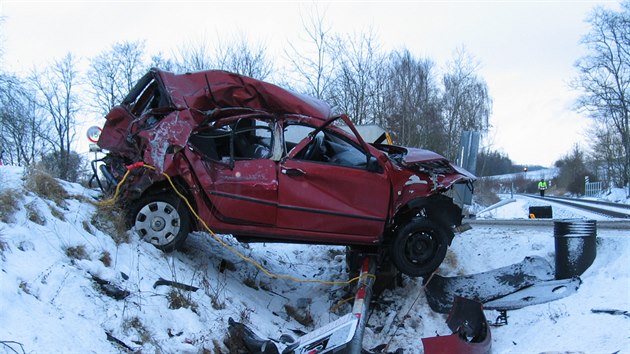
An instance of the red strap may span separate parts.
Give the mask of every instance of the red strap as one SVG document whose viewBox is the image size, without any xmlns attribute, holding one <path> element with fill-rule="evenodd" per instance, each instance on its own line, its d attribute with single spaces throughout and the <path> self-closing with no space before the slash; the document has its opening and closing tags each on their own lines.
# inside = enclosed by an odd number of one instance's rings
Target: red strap
<svg viewBox="0 0 630 354">
<path fill-rule="evenodd" d="M 144 167 L 144 162 L 140 161 L 127 166 L 126 168 L 130 171 L 137 168 Z"/>
</svg>

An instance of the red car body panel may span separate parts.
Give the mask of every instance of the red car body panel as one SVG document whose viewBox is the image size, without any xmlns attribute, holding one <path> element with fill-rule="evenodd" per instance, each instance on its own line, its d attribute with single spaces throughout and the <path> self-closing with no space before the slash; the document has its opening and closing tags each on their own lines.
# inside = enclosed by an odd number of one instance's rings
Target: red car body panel
<svg viewBox="0 0 630 354">
<path fill-rule="evenodd" d="M 490 327 L 485 317 L 482 304 L 477 301 L 457 296 L 454 300 L 453 305 L 446 321 L 448 326 L 453 333 L 449 335 L 444 335 L 433 337 L 421 338 L 425 354 L 450 354 L 454 353 L 463 354 L 485 354 L 490 353 L 492 344 L 492 339 Z"/>
<path fill-rule="evenodd" d="M 337 117 L 351 128 L 353 135 L 330 123 L 331 110 L 324 102 L 294 93 L 268 83 L 223 71 L 208 71 L 179 75 L 153 69 L 139 83 L 125 100 L 108 114 L 97 145 L 108 151 L 107 169 L 113 183 L 120 181 L 127 165 L 142 161 L 156 169 L 141 169 L 130 175 L 122 189 L 123 198 L 138 198 L 146 191 L 164 181 L 163 173 L 180 179 L 198 214 L 213 231 L 249 238 L 336 244 L 371 245 L 379 244 L 390 229 L 398 212 L 411 203 L 444 193 L 455 183 L 472 183 L 473 175 L 453 165 L 440 155 L 426 150 L 391 146 L 387 148 L 366 144 L 346 116 Z M 290 147 L 282 132 L 292 125 L 310 126 L 314 133 L 321 130 L 338 141 L 350 154 L 351 164 L 311 161 L 302 157 L 315 136 L 310 135 Z M 234 132 L 240 120 L 252 120 L 269 126 L 274 151 L 264 158 L 234 159 Z M 203 148 L 194 144 L 192 137 L 214 139 L 213 133 L 225 128 L 223 138 L 230 140 L 229 158 L 204 155 Z M 454 224 L 461 222 L 461 214 L 447 218 Z"/>
<path fill-rule="evenodd" d="M 279 196 L 278 227 L 299 230 L 303 229 L 314 230 L 320 230 L 326 233 L 359 236 L 367 236 L 373 239 L 378 239 L 383 232 L 383 227 L 388 217 L 389 207 L 390 186 L 384 174 L 377 174 L 358 169 L 354 169 L 305 161 L 287 159 L 282 165 L 281 169 L 297 169 L 309 172 L 302 176 L 294 177 L 281 173 L 279 177 L 280 192 Z M 335 185 L 331 186 L 329 178 L 336 175 Z M 316 213 L 322 217 L 311 217 Z"/>
<path fill-rule="evenodd" d="M 160 70 L 159 76 L 164 86 L 168 89 L 168 93 L 176 110 L 183 110 L 191 108 L 204 111 L 224 107 L 246 107 L 275 114 L 297 114 L 325 120 L 331 116 L 331 111 L 328 105 L 322 101 L 286 90 L 275 85 L 240 75 L 223 71 L 205 71 L 178 75 Z"/>
</svg>

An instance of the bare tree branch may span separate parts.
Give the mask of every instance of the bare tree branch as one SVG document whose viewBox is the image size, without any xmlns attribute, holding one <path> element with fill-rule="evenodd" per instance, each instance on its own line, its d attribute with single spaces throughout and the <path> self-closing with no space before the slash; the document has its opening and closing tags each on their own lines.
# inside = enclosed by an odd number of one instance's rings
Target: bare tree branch
<svg viewBox="0 0 630 354">
<path fill-rule="evenodd" d="M 602 147 L 606 144 L 618 144 L 619 148 L 601 150 L 600 158 L 605 159 L 609 164 L 607 170 L 611 172 L 616 171 L 617 161 L 622 161 L 622 177 L 615 174 L 606 176 L 618 185 L 623 184 L 630 188 L 630 1 L 623 1 L 621 11 L 608 10 L 600 7 L 595 9 L 588 20 L 591 25 L 591 31 L 583 37 L 582 42 L 588 49 L 588 54 L 578 60 L 576 64 L 580 74 L 572 81 L 572 86 L 581 91 L 581 95 L 577 101 L 576 109 L 587 113 L 594 119 L 607 127 L 606 134 L 592 135 L 594 147 Z M 620 154 L 614 158 L 609 154 L 613 152 Z"/>
</svg>

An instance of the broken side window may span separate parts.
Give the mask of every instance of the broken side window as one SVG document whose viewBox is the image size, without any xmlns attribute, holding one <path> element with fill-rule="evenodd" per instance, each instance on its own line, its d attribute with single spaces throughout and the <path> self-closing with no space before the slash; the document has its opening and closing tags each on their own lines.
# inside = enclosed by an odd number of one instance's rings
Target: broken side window
<svg viewBox="0 0 630 354">
<path fill-rule="evenodd" d="M 209 129 L 202 129 L 191 136 L 190 141 L 194 148 L 210 159 L 229 163 L 232 158 L 236 160 L 251 159 L 266 159 L 271 158 L 273 149 L 272 128 L 273 123 L 255 119 L 244 118 L 234 123 L 217 127 L 209 127 Z"/>
<path fill-rule="evenodd" d="M 366 156 L 362 149 L 360 149 L 358 145 L 344 138 L 337 134 L 327 131 L 325 131 L 325 138 L 324 142 L 326 158 L 329 163 L 344 166 L 362 168 L 366 167 L 367 161 Z"/>
<path fill-rule="evenodd" d="M 323 129 L 314 135 L 311 142 L 304 147 L 301 151 L 294 155 L 295 159 L 326 163 L 343 166 L 359 168 L 365 168 L 367 159 L 365 154 L 361 148 L 355 143 L 344 137 L 328 129 Z M 286 150 L 289 151 L 295 147 L 298 143 L 314 132 L 315 128 L 302 125 L 288 125 L 285 129 L 285 142 Z"/>
<path fill-rule="evenodd" d="M 255 119 L 243 118 L 236 123 L 233 136 L 234 154 L 234 159 L 263 159 L 270 158 L 272 150 L 272 130 L 269 123 Z"/>
<path fill-rule="evenodd" d="M 289 153 L 296 145 L 307 137 L 311 133 L 316 129 L 310 126 L 303 125 L 297 124 L 289 124 L 284 127 L 284 151 L 285 155 Z"/>
<path fill-rule="evenodd" d="M 195 148 L 195 150 L 202 153 L 206 157 L 212 160 L 220 161 L 224 159 L 229 159 L 230 155 L 230 145 L 231 129 L 220 128 L 218 129 L 211 129 L 200 131 L 191 135 L 190 140 L 191 145 Z"/>
</svg>

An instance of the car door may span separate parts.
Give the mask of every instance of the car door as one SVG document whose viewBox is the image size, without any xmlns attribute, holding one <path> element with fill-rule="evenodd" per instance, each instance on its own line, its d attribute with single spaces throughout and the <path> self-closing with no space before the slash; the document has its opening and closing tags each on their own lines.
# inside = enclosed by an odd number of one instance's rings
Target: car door
<svg viewBox="0 0 630 354">
<path fill-rule="evenodd" d="M 273 226 L 276 221 L 278 183 L 277 178 L 277 162 L 272 159 L 272 139 L 273 123 L 252 119 L 243 119 L 236 123 L 225 126 L 191 137 L 192 145 L 206 156 L 205 173 L 198 177 L 202 187 L 211 201 L 215 211 L 215 215 L 223 222 L 242 225 L 258 225 Z"/>
<path fill-rule="evenodd" d="M 366 161 L 366 155 L 359 145 L 347 138 L 326 129 L 313 136 L 307 136 L 294 146 L 290 145 L 291 135 L 296 135 L 289 125 L 285 131 L 285 139 L 290 150 L 286 158 L 281 161 L 278 177 L 278 213 L 277 224 L 279 228 L 302 230 L 312 234 L 319 242 L 376 242 L 383 232 L 390 200 L 390 185 L 384 170 L 370 171 L 361 163 Z M 326 146 L 318 153 L 313 151 L 317 144 Z M 336 144 L 336 151 L 330 151 L 332 142 Z M 342 159 L 339 154 L 345 154 Z"/>
</svg>

